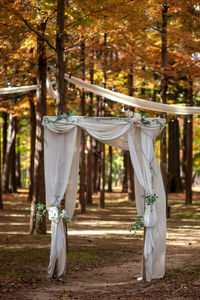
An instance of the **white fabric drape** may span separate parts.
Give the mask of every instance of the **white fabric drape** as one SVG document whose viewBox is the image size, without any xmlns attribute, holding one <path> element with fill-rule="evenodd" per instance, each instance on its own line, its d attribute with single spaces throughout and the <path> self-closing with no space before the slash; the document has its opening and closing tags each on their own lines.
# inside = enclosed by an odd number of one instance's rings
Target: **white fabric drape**
<svg viewBox="0 0 200 300">
<path fill-rule="evenodd" d="M 36 90 L 36 85 L 32 85 L 28 86 L 14 87 L 4 88 L 0 88 L 0 95 L 3 95 L 17 93 L 26 92 Z"/>
<path fill-rule="evenodd" d="M 200 114 L 200 108 L 198 107 L 175 105 L 164 104 L 129 96 L 116 92 L 106 89 L 96 85 L 92 84 L 70 75 L 65 74 L 65 78 L 70 82 L 78 86 L 98 95 L 116 102 L 142 109 L 153 111 L 169 113 L 173 114 L 186 115 L 191 115 Z M 6 88 L 0 88 L 0 95 L 32 91 L 32 90 L 36 90 L 36 84 L 31 86 L 14 87 Z M 47 75 L 47 89 L 48 93 L 52 98 L 56 99 L 56 91 L 53 90 L 52 84 Z M 56 69 L 50 68 L 54 71 Z"/>
<path fill-rule="evenodd" d="M 58 258 L 58 276 L 62 275 L 65 269 L 66 251 L 64 228 L 62 218 L 59 218 L 57 208 L 64 196 L 66 190 L 67 188 L 65 210 L 70 219 L 73 215 L 76 199 L 77 184 L 78 176 L 79 154 L 80 136 L 78 127 L 74 125 L 65 126 L 65 130 L 60 134 L 55 133 L 53 130 L 49 130 L 47 125 L 45 128 L 44 160 L 45 166 L 46 203 L 49 214 L 49 218 L 51 221 L 51 231 L 52 231 L 50 260 L 48 271 L 49 277 L 52 277 L 54 270 L 56 261 Z"/>
<path fill-rule="evenodd" d="M 45 127 L 45 173 L 47 205 L 50 209 L 49 217 L 53 223 L 52 229 L 54 232 L 52 236 L 51 252 L 49 270 L 49 275 L 52 275 L 56 259 L 64 262 L 64 255 L 62 238 L 64 234 L 62 226 L 59 225 L 62 220 L 55 221 L 51 216 L 51 208 L 58 206 L 65 193 L 66 205 L 66 212 L 71 218 L 73 214 L 75 205 L 77 186 L 79 160 L 80 128 L 85 130 L 96 139 L 102 142 L 121 149 L 130 151 L 131 159 L 137 179 L 135 182 L 136 188 L 136 204 L 139 217 L 144 214 L 144 224 L 146 228 L 146 236 L 144 250 L 146 269 L 146 279 L 160 278 L 164 275 L 165 269 L 165 244 L 166 236 L 165 197 L 164 188 L 160 171 L 154 153 L 153 144 L 162 127 L 165 123 L 165 120 L 159 119 L 149 119 L 151 125 L 145 125 L 141 123 L 133 124 L 132 119 L 122 118 L 98 118 L 76 117 L 70 117 L 66 119 L 58 119 L 55 117 L 44 117 L 43 124 Z M 145 210 L 144 200 L 137 194 L 141 191 L 147 192 L 151 194 L 156 193 L 159 197 L 152 207 L 147 205 Z M 59 275 L 63 273 L 63 268 L 59 270 Z M 56 240 L 61 246 L 56 245 Z"/>
<path fill-rule="evenodd" d="M 130 96 L 125 95 L 121 93 L 115 92 L 104 88 L 87 82 L 73 76 L 66 74 L 65 73 L 65 77 L 67 81 L 98 95 L 116 102 L 135 107 L 152 111 L 163 112 L 174 114 L 187 115 L 191 114 L 192 115 L 196 114 L 200 114 L 200 107 L 196 107 L 179 105 L 175 105 L 159 103 Z M 55 68 L 51 68 L 52 69 L 55 73 Z"/>
</svg>

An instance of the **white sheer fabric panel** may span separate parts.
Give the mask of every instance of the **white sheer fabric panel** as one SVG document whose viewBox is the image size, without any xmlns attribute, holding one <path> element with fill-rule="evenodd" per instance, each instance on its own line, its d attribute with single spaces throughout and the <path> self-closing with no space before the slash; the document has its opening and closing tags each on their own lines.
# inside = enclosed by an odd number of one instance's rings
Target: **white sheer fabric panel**
<svg viewBox="0 0 200 300">
<path fill-rule="evenodd" d="M 160 278 L 164 276 L 165 270 L 165 263 L 164 259 L 165 255 L 166 233 L 165 196 L 162 179 L 159 167 L 154 154 L 153 141 L 155 137 L 150 130 L 141 130 L 138 128 L 130 128 L 128 136 L 129 146 L 131 158 L 137 180 L 135 181 L 136 193 L 136 202 L 138 214 L 139 216 L 143 215 L 144 202 L 142 202 L 139 192 L 144 191 L 151 194 L 156 193 L 159 198 L 156 200 L 155 204 L 151 206 L 145 204 L 144 225 L 146 228 L 146 235 L 144 248 L 144 252 L 146 272 L 146 278 L 149 282 L 153 278 Z M 157 220 L 157 216 L 161 216 L 163 215 L 161 223 L 159 217 L 159 223 Z"/>
<path fill-rule="evenodd" d="M 74 180 L 76 184 L 78 179 L 79 146 L 80 142 L 79 133 L 77 136 L 77 130 L 80 130 L 76 125 L 65 126 L 65 134 L 57 134 L 46 127 L 45 131 L 44 157 L 45 169 L 46 203 L 49 214 L 49 218 L 51 221 L 51 229 L 52 233 L 51 240 L 51 246 L 50 261 L 48 269 L 48 276 L 52 277 L 54 271 L 56 260 L 58 260 L 58 276 L 61 276 L 64 272 L 66 260 L 66 251 L 64 227 L 62 218 L 58 218 L 58 211 L 57 207 L 63 198 L 66 190 L 66 206 L 66 211 L 70 218 L 74 211 L 76 199 L 77 184 L 72 186 L 70 185 L 69 191 L 70 193 L 70 203 L 68 198 L 66 189 L 69 179 Z"/>
<path fill-rule="evenodd" d="M 45 171 L 46 189 L 47 205 L 58 205 L 63 197 L 66 189 L 65 200 L 67 213 L 71 218 L 74 212 L 76 197 L 78 178 L 79 155 L 80 141 L 80 128 L 85 129 L 91 136 L 104 143 L 121 149 L 130 151 L 131 159 L 135 172 L 136 202 L 137 210 L 139 216 L 144 215 L 144 224 L 146 228 L 146 236 L 144 249 L 144 253 L 146 264 L 146 279 L 159 278 L 163 276 L 165 271 L 165 236 L 166 232 L 165 199 L 164 189 L 159 167 L 154 155 L 153 143 L 157 136 L 161 130 L 160 124 L 152 122 L 151 125 L 145 126 L 141 124 L 139 127 L 134 127 L 130 119 L 100 118 L 70 117 L 66 121 L 65 119 L 57 120 L 56 117 L 46 117 L 43 122 L 46 128 L 45 133 Z M 152 207 L 147 206 L 144 214 L 144 199 L 140 195 L 145 191 L 151 194 L 155 192 L 159 198 Z M 56 234 L 64 235 L 63 230 L 58 234 L 56 225 L 60 222 L 54 222 L 53 229 Z M 49 265 L 54 266 L 55 254 L 52 259 Z M 51 247 L 56 249 L 55 240 Z M 157 222 L 157 215 L 162 217 Z M 57 249 L 51 253 L 56 253 Z M 55 269 L 52 266 L 51 270 Z"/>
</svg>

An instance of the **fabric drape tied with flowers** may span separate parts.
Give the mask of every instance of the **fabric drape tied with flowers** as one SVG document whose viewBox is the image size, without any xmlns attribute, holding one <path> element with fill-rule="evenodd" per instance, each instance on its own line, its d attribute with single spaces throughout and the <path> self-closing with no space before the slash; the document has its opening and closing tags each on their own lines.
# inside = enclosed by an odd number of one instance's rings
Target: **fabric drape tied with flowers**
<svg viewBox="0 0 200 300">
<path fill-rule="evenodd" d="M 62 199 L 65 198 L 65 210 L 68 217 L 72 218 L 75 207 L 78 182 L 80 139 L 80 133 L 81 129 L 86 131 L 89 135 L 101 142 L 120 149 L 130 151 L 131 160 L 134 170 L 134 177 L 136 204 L 138 216 L 143 216 L 146 229 L 146 235 L 144 249 L 144 253 L 146 269 L 146 280 L 150 280 L 153 278 L 161 278 L 165 272 L 165 255 L 166 233 L 165 195 L 161 172 L 154 154 L 154 144 L 157 137 L 165 125 L 165 120 L 160 118 L 148 119 L 138 114 L 127 112 L 127 118 L 107 118 L 95 117 L 93 118 L 63 115 L 55 117 L 44 117 L 43 122 L 45 130 L 45 145 L 44 143 L 45 168 L 46 202 L 51 222 L 52 238 L 51 247 L 50 262 L 48 270 L 49 277 L 52 277 L 56 261 L 58 259 L 58 277 L 64 273 L 66 258 L 66 247 L 64 239 L 65 233 L 62 218 L 53 216 L 54 214 L 58 216 L 57 210 Z M 148 201 L 148 194 L 152 200 L 154 194 L 157 201 Z"/>
</svg>

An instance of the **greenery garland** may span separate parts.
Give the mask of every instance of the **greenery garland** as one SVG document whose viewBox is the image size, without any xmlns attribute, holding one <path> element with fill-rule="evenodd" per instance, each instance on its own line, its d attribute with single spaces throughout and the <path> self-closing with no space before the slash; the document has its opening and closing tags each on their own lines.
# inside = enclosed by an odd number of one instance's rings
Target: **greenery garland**
<svg viewBox="0 0 200 300">
<path fill-rule="evenodd" d="M 41 204 L 39 203 L 35 206 L 34 215 L 34 221 L 38 221 L 42 222 L 43 218 L 47 215 L 48 210 L 45 204 Z M 55 218 L 62 219 L 62 218 L 64 219 L 66 224 L 68 224 L 70 222 L 70 218 L 71 217 L 67 216 L 63 218 L 63 211 L 62 211 L 60 207 L 57 206 L 58 212 L 58 216 L 55 212 L 54 217 Z M 32 210 L 31 211 L 32 213 Z"/>
<path fill-rule="evenodd" d="M 144 216 L 140 216 L 136 219 L 135 224 L 131 224 L 129 231 L 131 237 L 135 237 L 136 234 L 138 229 L 143 229 L 144 227 Z M 153 209 L 153 206 L 158 198 L 160 198 L 154 193 L 155 194 L 151 194 L 147 192 L 147 193 L 141 195 L 141 198 L 143 198 L 146 204 L 146 205 L 151 206 L 151 213 Z"/>
</svg>

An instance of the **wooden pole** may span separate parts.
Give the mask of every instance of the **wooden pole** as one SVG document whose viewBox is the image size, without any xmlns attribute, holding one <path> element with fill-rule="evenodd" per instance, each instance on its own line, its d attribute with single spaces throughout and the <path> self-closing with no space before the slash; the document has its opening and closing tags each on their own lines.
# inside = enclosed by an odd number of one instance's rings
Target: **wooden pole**
<svg viewBox="0 0 200 300">
<path fill-rule="evenodd" d="M 144 249 L 146 234 L 146 227 L 144 227 L 144 231 L 143 246 L 143 272 L 142 277 L 143 281 L 146 281 L 146 266 L 144 254 Z"/>
</svg>

